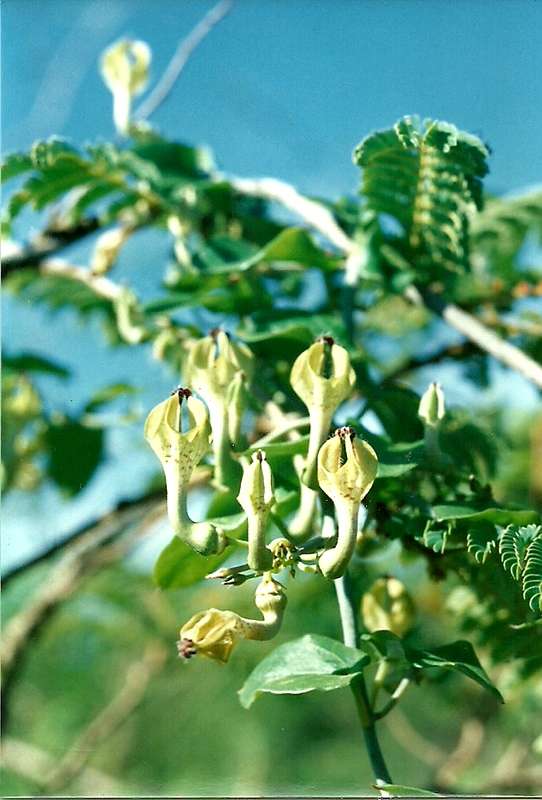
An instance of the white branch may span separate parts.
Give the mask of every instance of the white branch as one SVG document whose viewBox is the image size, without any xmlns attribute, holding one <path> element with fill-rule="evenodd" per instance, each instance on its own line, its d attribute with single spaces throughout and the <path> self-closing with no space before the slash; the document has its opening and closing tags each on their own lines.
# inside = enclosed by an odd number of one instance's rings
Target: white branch
<svg viewBox="0 0 542 800">
<path fill-rule="evenodd" d="M 346 234 L 338 225 L 330 212 L 320 204 L 305 197 L 287 183 L 270 178 L 254 179 L 230 178 L 231 185 L 241 193 L 279 203 L 302 219 L 317 231 L 346 255 L 345 270 L 345 282 L 351 286 L 357 285 L 360 269 L 363 264 L 364 255 L 361 247 Z M 518 348 L 502 339 L 469 313 L 452 304 L 441 303 L 438 309 L 435 303 L 427 303 L 414 286 L 405 293 L 414 302 L 422 302 L 436 312 L 452 327 L 460 332 L 479 347 L 538 386 L 542 389 L 542 367 Z"/>
<path fill-rule="evenodd" d="M 232 0 L 222 0 L 207 13 L 186 38 L 180 42 L 174 54 L 165 71 L 152 91 L 149 95 L 134 112 L 134 119 L 143 120 L 151 116 L 168 97 L 184 67 L 195 50 L 217 24 L 225 17 L 232 7 Z"/>
<path fill-rule="evenodd" d="M 106 277 L 92 274 L 90 270 L 84 267 L 72 265 L 60 258 L 50 258 L 41 262 L 39 268 L 41 274 L 68 278 L 77 281 L 86 285 L 99 296 L 111 302 L 115 302 L 119 298 L 123 291 L 122 287 Z"/>
</svg>

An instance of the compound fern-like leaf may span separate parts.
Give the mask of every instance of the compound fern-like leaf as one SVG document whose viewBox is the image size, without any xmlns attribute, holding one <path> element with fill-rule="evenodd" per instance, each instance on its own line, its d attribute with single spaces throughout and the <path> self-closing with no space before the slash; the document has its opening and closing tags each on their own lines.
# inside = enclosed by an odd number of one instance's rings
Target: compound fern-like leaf
<svg viewBox="0 0 542 800">
<path fill-rule="evenodd" d="M 528 603 L 531 610 L 542 612 L 542 527 L 538 525 L 538 531 L 535 537 L 528 546 L 525 556 L 525 565 L 522 580 L 522 589 L 524 598 Z"/>
<path fill-rule="evenodd" d="M 363 170 L 361 191 L 366 200 L 368 208 L 377 214 L 391 216 L 402 228 L 401 249 L 409 262 L 415 266 L 416 278 L 424 283 L 448 272 L 462 272 L 468 268 L 468 219 L 482 204 L 482 178 L 487 172 L 488 149 L 481 140 L 445 122 L 427 120 L 422 124 L 414 117 L 404 117 L 391 129 L 371 134 L 359 144 L 354 153 L 354 160 Z"/>
</svg>

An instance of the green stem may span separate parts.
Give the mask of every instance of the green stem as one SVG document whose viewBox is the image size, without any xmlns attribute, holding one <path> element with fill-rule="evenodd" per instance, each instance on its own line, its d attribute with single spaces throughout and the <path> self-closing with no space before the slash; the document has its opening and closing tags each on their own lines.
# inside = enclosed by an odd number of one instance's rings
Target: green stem
<svg viewBox="0 0 542 800">
<path fill-rule="evenodd" d="M 216 400 L 209 407 L 209 411 L 213 440 L 212 445 L 215 464 L 215 485 L 224 489 L 231 489 L 239 484 L 241 472 L 241 467 L 232 457 L 228 430 L 227 409 L 226 405 Z"/>
<path fill-rule="evenodd" d="M 375 722 L 369 701 L 364 677 L 361 675 L 352 682 L 351 687 L 362 728 L 363 734 L 368 755 L 373 771 L 376 780 L 390 784 L 392 780 L 384 759 L 376 733 Z M 346 646 L 356 648 L 358 639 L 356 616 L 347 585 L 346 575 L 334 581 L 343 633 L 343 641 Z"/>
</svg>

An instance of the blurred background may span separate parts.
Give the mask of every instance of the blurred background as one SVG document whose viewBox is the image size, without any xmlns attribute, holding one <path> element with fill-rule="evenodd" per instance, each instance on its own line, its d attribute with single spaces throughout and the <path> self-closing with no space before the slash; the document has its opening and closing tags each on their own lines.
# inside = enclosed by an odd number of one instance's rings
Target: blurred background
<svg viewBox="0 0 542 800">
<path fill-rule="evenodd" d="M 309 195 L 333 198 L 355 192 L 359 173 L 350 160 L 353 147 L 371 129 L 388 126 L 407 112 L 448 120 L 482 137 L 493 149 L 487 189 L 497 195 L 526 189 L 540 182 L 542 109 L 540 31 L 542 7 L 536 0 L 331 0 L 306 1 L 236 0 L 230 13 L 199 47 L 153 121 L 170 138 L 210 146 L 221 169 L 237 175 L 282 177 Z M 75 743 L 75 752 L 93 751 L 72 789 L 81 793 L 228 794 L 357 794 L 371 782 L 349 695 L 262 698 L 248 713 L 239 706 L 236 691 L 262 655 L 262 648 L 241 647 L 226 669 L 211 663 L 181 665 L 163 640 L 177 623 L 203 607 L 224 606 L 226 589 L 204 585 L 162 596 L 149 580 L 153 560 L 170 537 L 162 525 L 124 558 L 103 564 L 61 608 L 23 662 L 11 702 L 9 733 L 12 743 L 3 785 L 5 795 L 40 792 L 39 773 Z M 2 11 L 3 95 L 2 152 L 27 149 L 35 139 L 59 134 L 80 143 L 114 137 L 110 98 L 96 67 L 102 50 L 121 35 L 144 39 L 153 50 L 151 83 L 161 75 L 178 43 L 213 5 L 199 0 L 4 0 Z M 34 492 L 10 491 L 3 503 L 2 567 L 8 571 L 125 500 L 138 496 L 156 473 L 154 458 L 141 436 L 145 412 L 171 389 L 172 378 L 145 347 L 108 349 L 95 322 L 82 323 L 68 310 L 52 316 L 40 307 L 4 297 L 3 326 L 5 352 L 31 351 L 65 365 L 71 376 L 39 375 L 36 381 L 50 412 L 71 413 L 108 382 L 135 383 L 144 387 L 116 410 L 123 423 L 113 426 L 106 443 L 106 457 L 85 489 L 69 499 L 52 483 L 41 484 Z M 495 789 L 495 762 L 501 759 L 502 794 L 514 790 L 505 783 L 523 756 L 522 730 L 531 733 L 535 721 L 522 700 L 503 715 L 472 686 L 453 678 L 427 692 L 414 689 L 383 727 L 382 739 L 392 770 L 400 764 L 402 783 L 478 790 Z M 487 379 L 468 383 L 454 364 L 419 372 L 412 384 L 417 390 L 435 378 L 442 381 L 451 404 L 467 406 L 486 418 L 510 449 L 498 467 L 497 494 L 523 503 L 533 498 L 528 452 L 538 396 L 527 383 L 492 364 Z M 121 281 L 131 274 L 143 300 L 157 292 L 169 247 L 164 238 L 149 230 L 123 248 L 116 275 Z M 317 633 L 337 635 L 334 598 L 300 578 L 290 596 L 296 615 L 289 615 L 281 640 L 295 637 L 312 626 Z M 417 565 L 397 563 L 393 570 L 418 592 L 423 635 L 454 636 L 453 615 L 445 614 L 443 592 L 426 582 Z M 42 563 L 12 584 L 4 599 L 3 614 L 13 615 L 48 572 Z M 106 739 L 76 740 L 83 729 L 119 695 L 119 724 L 111 726 Z M 233 610 L 250 612 L 250 590 L 239 589 L 228 601 Z M 18 239 L 30 238 L 38 220 L 29 212 L 21 218 Z M 93 237 L 69 250 L 76 263 L 87 263 Z M 393 344 L 418 354 L 424 343 L 413 335 Z"/>
</svg>

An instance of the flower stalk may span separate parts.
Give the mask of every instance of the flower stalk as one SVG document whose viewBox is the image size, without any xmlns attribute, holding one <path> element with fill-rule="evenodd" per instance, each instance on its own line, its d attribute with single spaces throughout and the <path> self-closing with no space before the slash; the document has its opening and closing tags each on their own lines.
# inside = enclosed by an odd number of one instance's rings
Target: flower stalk
<svg viewBox="0 0 542 800">
<path fill-rule="evenodd" d="M 272 552 L 266 547 L 265 535 L 269 513 L 275 501 L 273 485 L 272 473 L 263 451 L 259 450 L 253 455 L 252 462 L 245 467 L 237 500 L 247 515 L 248 531 L 248 555 L 247 562 L 251 570 L 263 572 L 269 570 L 272 565 Z"/>
</svg>

